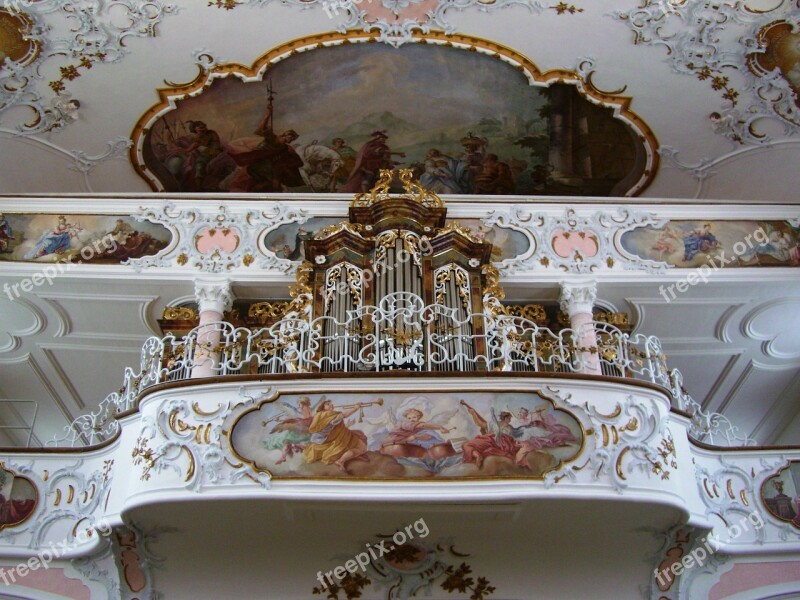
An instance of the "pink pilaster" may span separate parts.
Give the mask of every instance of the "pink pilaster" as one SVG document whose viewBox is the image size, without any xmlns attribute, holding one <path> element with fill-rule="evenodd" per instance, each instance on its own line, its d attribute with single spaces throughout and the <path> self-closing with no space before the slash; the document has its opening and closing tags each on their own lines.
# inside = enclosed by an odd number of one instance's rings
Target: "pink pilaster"
<svg viewBox="0 0 800 600">
<path fill-rule="evenodd" d="M 596 298 L 596 284 L 592 279 L 583 281 L 562 282 L 560 301 L 561 310 L 568 315 L 571 329 L 575 332 L 575 342 L 579 348 L 588 349 L 578 353 L 583 366 L 580 372 L 592 374 L 602 374 L 599 357 L 597 350 L 597 337 L 593 322 L 593 309 Z"/>
<path fill-rule="evenodd" d="M 217 323 L 224 321 L 224 312 L 231 309 L 232 303 L 232 296 L 230 282 L 224 279 L 216 280 L 196 280 L 195 285 L 195 294 L 198 305 L 199 315 L 199 324 L 197 330 L 197 339 L 194 357 L 195 365 L 192 369 L 192 378 L 210 377 L 216 374 L 220 356 L 221 331 Z"/>
</svg>

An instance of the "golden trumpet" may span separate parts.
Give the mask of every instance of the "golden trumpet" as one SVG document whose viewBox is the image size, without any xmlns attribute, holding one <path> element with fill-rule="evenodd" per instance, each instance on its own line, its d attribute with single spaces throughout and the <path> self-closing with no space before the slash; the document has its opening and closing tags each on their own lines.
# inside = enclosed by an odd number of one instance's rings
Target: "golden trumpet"
<svg viewBox="0 0 800 600">
<path fill-rule="evenodd" d="M 372 402 L 364 403 L 359 403 L 339 406 L 338 408 L 342 409 L 359 407 L 359 417 L 358 422 L 362 424 L 364 415 L 363 410 L 364 408 L 369 406 L 376 405 L 383 406 L 384 401 L 381 397 L 377 400 Z"/>
<path fill-rule="evenodd" d="M 382 406 L 384 404 L 384 400 L 381 398 L 375 401 L 366 403 L 361 403 L 361 408 L 373 405 L 378 405 Z M 337 408 L 345 409 L 348 408 L 353 408 L 359 406 L 359 403 L 355 403 L 357 404 L 342 405 Z"/>
</svg>

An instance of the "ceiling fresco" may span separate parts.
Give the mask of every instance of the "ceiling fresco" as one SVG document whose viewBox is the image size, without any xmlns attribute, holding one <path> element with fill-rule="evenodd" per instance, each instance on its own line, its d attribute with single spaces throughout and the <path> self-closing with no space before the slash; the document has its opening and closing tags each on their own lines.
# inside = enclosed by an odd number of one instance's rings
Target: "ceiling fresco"
<svg viewBox="0 0 800 600">
<path fill-rule="evenodd" d="M 796 0 L 750 0 L 733 4 L 699 0 L 670 2 L 615 0 L 600 6 L 584 2 L 444 0 L 227 0 L 203 3 L 132 0 L 43 0 L 5 4 L 0 10 L 0 140 L 2 193 L 138 193 L 146 191 L 264 193 L 348 192 L 359 187 L 358 177 L 349 181 L 360 151 L 372 147 L 391 154 L 387 160 L 429 171 L 429 183 L 445 194 L 624 196 L 795 201 L 800 121 L 800 31 Z M 273 86 L 273 117 L 267 128 L 276 136 L 292 129 L 298 136 L 287 142 L 297 167 L 275 178 L 264 165 L 238 164 L 233 157 L 266 142 L 256 134 L 267 111 L 269 80 Z M 202 126 L 215 162 L 188 149 Z M 782 172 L 766 186 L 754 184 L 753 172 Z M 258 154 L 238 158 L 259 163 Z M 488 165 L 474 164 L 493 154 Z M 325 163 L 321 173 L 310 162 Z"/>
<path fill-rule="evenodd" d="M 308 49 L 276 64 L 268 64 L 269 54 L 247 71 L 259 74 L 242 81 L 247 74 L 235 66 L 220 65 L 188 89 L 162 90 L 163 104 L 146 115 L 135 129 L 132 156 L 138 170 L 156 192 L 325 192 L 360 193 L 373 188 L 380 168 L 411 167 L 423 186 L 440 194 L 497 195 L 635 195 L 648 185 L 655 157 L 655 139 L 646 126 L 626 109 L 626 98 L 599 93 L 574 74 L 561 72 L 553 84 L 530 63 L 516 68 L 499 59 L 504 55 L 473 40 L 468 50 L 435 44 L 408 44 L 396 49 L 384 44 L 347 43 L 343 36 L 333 46 Z M 279 47 L 271 55 L 283 55 Z"/>
</svg>

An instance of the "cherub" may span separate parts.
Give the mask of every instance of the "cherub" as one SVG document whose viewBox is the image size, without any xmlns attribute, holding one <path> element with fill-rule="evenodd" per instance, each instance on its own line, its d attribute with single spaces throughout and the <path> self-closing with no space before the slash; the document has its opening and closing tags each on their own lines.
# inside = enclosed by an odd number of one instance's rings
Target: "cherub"
<svg viewBox="0 0 800 600">
<path fill-rule="evenodd" d="M 432 414 L 429 419 L 425 419 L 426 412 L 430 412 L 431 403 L 423 396 L 409 398 L 395 410 L 386 411 L 378 420 L 373 419 L 368 422 L 374 426 L 384 426 L 371 436 L 371 446 L 383 454 L 395 457 L 400 462 L 406 462 L 435 472 L 450 465 L 452 461 L 444 460 L 458 455 L 449 440 L 445 439 L 442 434 L 449 434 L 459 426 L 449 426 L 450 419 L 458 413 L 458 409 Z M 398 419 L 398 414 L 403 420 Z"/>
<path fill-rule="evenodd" d="M 657 251 L 659 255 L 657 259 L 662 260 L 665 253 L 668 255 L 675 253 L 677 250 L 677 246 L 672 242 L 680 242 L 682 238 L 681 232 L 667 224 L 659 233 L 658 237 L 650 249 Z"/>
<path fill-rule="evenodd" d="M 427 449 L 434 445 L 446 442 L 438 432 L 449 433 L 449 429 L 439 424 L 423 421 L 423 412 L 416 408 L 410 408 L 403 411 L 402 415 L 405 420 L 398 423 L 389 431 L 382 444 L 382 449 L 388 446 L 396 444 L 414 444 Z"/>
<path fill-rule="evenodd" d="M 282 415 L 262 422 L 263 428 L 277 419 L 277 424 L 272 428 L 264 442 L 264 447 L 269 450 L 282 449 L 281 457 L 275 462 L 280 465 L 289 458 L 293 457 L 295 452 L 302 452 L 311 439 L 309 428 L 313 415 L 312 415 L 310 399 L 304 396 L 298 402 L 299 409 L 284 402 L 278 402 L 274 405 L 280 410 Z"/>
</svg>

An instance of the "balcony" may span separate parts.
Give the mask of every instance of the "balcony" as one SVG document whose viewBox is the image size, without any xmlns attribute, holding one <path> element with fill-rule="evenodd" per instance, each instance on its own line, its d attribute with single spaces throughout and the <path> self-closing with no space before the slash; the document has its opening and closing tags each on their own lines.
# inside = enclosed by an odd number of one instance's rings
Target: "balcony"
<svg viewBox="0 0 800 600">
<path fill-rule="evenodd" d="M 683 387 L 680 371 L 669 369 L 659 340 L 652 336 L 625 333 L 610 323 L 591 321 L 576 329 L 566 328 L 555 332 L 524 317 L 509 315 L 498 301 L 487 312 L 462 315 L 456 309 L 439 304 L 425 304 L 420 296 L 405 291 L 386 295 L 378 306 L 367 305 L 348 312 L 344 321 L 327 316 L 306 320 L 295 312 L 264 328 L 237 327 L 227 322 L 208 323 L 194 328 L 185 336 L 150 337 L 143 345 L 139 369 L 126 368 L 122 388 L 106 397 L 97 411 L 76 419 L 63 437 L 50 443 L 59 446 L 97 445 L 115 435 L 119 427 L 115 416 L 135 409 L 139 400 L 152 391 L 180 382 L 192 381 L 199 386 L 212 382 L 261 379 L 274 381 L 329 376 L 358 378 L 380 376 L 402 377 L 481 376 L 522 376 L 595 379 L 653 386 L 671 396 L 673 408 L 691 417 L 690 436 L 711 445 L 754 445 L 754 441 L 742 435 L 723 415 L 706 413 Z"/>
</svg>

